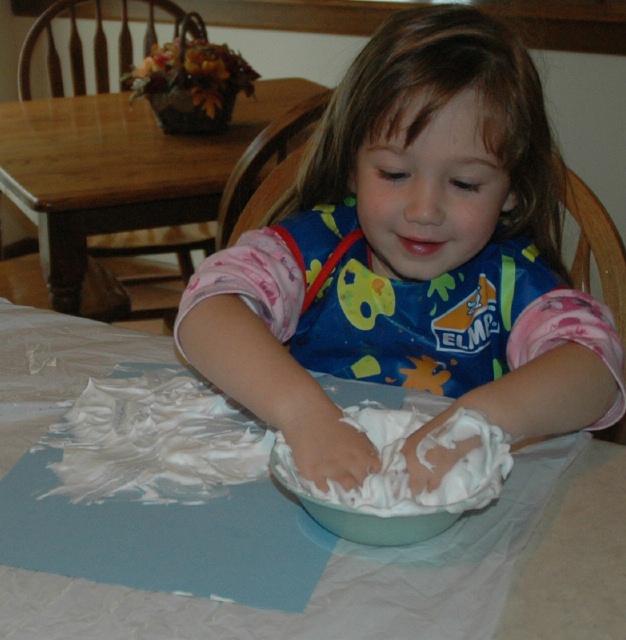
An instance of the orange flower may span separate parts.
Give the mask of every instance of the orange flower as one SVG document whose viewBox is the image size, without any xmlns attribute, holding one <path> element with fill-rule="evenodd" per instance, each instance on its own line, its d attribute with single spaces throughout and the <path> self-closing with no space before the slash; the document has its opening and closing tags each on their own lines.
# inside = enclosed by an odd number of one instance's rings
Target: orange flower
<svg viewBox="0 0 626 640">
<path fill-rule="evenodd" d="M 158 68 L 155 63 L 154 59 L 151 57 L 146 57 L 138 67 L 134 71 L 134 76 L 138 78 L 144 78 L 149 76 L 154 71 Z"/>
<path fill-rule="evenodd" d="M 216 112 L 217 109 L 221 109 L 222 105 L 221 99 L 215 94 L 208 90 L 192 87 L 191 90 L 194 106 L 199 106 L 205 111 L 210 118 L 215 118 Z"/>
</svg>

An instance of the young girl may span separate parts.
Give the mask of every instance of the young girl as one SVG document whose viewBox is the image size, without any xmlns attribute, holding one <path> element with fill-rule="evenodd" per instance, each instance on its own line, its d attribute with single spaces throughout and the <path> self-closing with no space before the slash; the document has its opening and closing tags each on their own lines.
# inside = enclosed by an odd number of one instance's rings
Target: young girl
<svg viewBox="0 0 626 640">
<path fill-rule="evenodd" d="M 430 449 L 432 471 L 421 466 L 414 452 L 419 441 L 461 407 L 480 411 L 514 438 L 543 436 L 612 425 L 625 411 L 621 348 L 608 308 L 584 293 L 568 288 L 568 275 L 560 257 L 560 224 L 555 155 L 538 76 L 529 55 L 517 37 L 497 21 L 473 9 L 455 5 L 427 13 L 420 9 L 398 12 L 383 25 L 359 55 L 336 90 L 312 140 L 296 186 L 282 198 L 271 227 L 245 234 L 235 247 L 211 256 L 201 265 L 183 297 L 176 329 L 178 344 L 190 363 L 211 381 L 283 433 L 301 473 L 323 488 L 330 477 L 353 489 L 381 464 L 369 439 L 340 420 L 342 415 L 307 370 L 424 390 L 457 398 L 450 408 L 409 437 L 404 447 L 413 492 L 436 485 L 443 474 L 477 442 L 467 441 L 452 449 Z"/>
</svg>

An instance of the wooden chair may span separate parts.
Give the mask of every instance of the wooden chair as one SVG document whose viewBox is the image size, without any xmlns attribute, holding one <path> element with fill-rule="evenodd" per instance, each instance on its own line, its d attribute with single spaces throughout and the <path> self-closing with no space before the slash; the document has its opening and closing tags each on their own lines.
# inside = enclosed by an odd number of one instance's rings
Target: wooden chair
<svg viewBox="0 0 626 640">
<path fill-rule="evenodd" d="M 579 228 L 579 234 L 573 261 L 569 268 L 573 283 L 576 288 L 592 293 L 592 268 L 595 260 L 600 284 L 600 295 L 613 312 L 620 337 L 626 344 L 626 249 L 619 233 L 612 219 L 598 198 L 579 176 L 568 168 L 561 189 L 561 200 Z"/>
<path fill-rule="evenodd" d="M 226 246 L 243 209 L 273 166 L 280 166 L 293 150 L 298 149 L 308 137 L 311 125 L 320 118 L 324 111 L 332 91 L 328 90 L 319 93 L 293 108 L 265 128 L 252 142 L 236 165 L 227 183 L 223 193 L 218 214 L 218 225 L 216 239 L 217 248 Z"/>
<path fill-rule="evenodd" d="M 115 0 L 121 16 L 118 47 L 119 75 L 111 82 L 109 78 L 109 46 L 103 25 L 102 0 L 59 0 L 53 4 L 34 22 L 22 46 L 19 62 L 18 83 L 20 100 L 30 100 L 33 95 L 31 88 L 31 68 L 37 60 L 35 53 L 41 41 L 45 39 L 47 50 L 47 71 L 51 97 L 65 97 L 69 81 L 63 77 L 63 68 L 59 54 L 61 43 L 53 25 L 59 19 L 65 19 L 68 24 L 69 40 L 63 45 L 68 47 L 73 95 L 86 95 L 88 71 L 85 64 L 85 54 L 77 22 L 78 19 L 88 19 L 96 23 L 93 45 L 94 67 L 94 83 L 97 93 L 107 93 L 121 88 L 120 78 L 131 69 L 133 61 L 133 43 L 129 25 L 141 17 L 146 23 L 142 54 L 146 56 L 157 39 L 155 20 L 163 18 L 174 22 L 173 37 L 178 36 L 180 24 L 186 14 L 184 10 L 169 0 Z M 87 239 L 90 255 L 96 257 L 130 257 L 175 253 L 178 260 L 179 274 L 163 276 L 131 276 L 119 279 L 126 285 L 177 279 L 187 282 L 194 270 L 191 251 L 202 250 L 206 256 L 215 250 L 214 232 L 217 226 L 213 223 L 183 225 L 92 236 Z M 150 312 L 144 311 L 133 313 L 131 317 L 158 317 L 170 309 L 158 309 Z M 106 6 L 113 7 L 113 0 L 109 0 Z"/>
<path fill-rule="evenodd" d="M 578 228 L 578 239 L 573 259 L 569 268 L 573 283 L 576 288 L 595 294 L 605 302 L 614 314 L 618 333 L 623 344 L 626 344 L 626 249 L 619 233 L 612 219 L 599 199 L 582 179 L 568 167 L 561 188 L 561 200 Z M 596 433 L 596 437 L 626 445 L 626 417 L 608 429 Z M 594 262 L 599 281 L 599 291 L 594 291 Z"/>
<path fill-rule="evenodd" d="M 566 169 L 561 191 L 562 202 L 579 229 L 573 261 L 570 266 L 574 287 L 599 295 L 614 313 L 621 341 L 626 343 L 626 248 L 609 214 L 592 191 L 573 171 Z M 224 227 L 218 230 L 218 246 L 232 246 L 244 232 L 258 227 L 276 200 L 295 179 L 304 148 L 296 149 L 274 168 L 261 183 L 240 210 L 233 202 L 240 179 L 250 165 L 249 157 L 257 155 L 263 131 L 240 160 L 228 182 L 224 195 L 229 194 L 232 199 L 222 201 L 219 224 Z M 595 434 L 600 438 L 626 445 L 626 419 L 614 426 Z M 594 293 L 592 276 L 594 261 L 596 266 L 600 282 L 600 291 Z M 279 129 L 278 124 L 274 123 L 273 130 Z"/>
<path fill-rule="evenodd" d="M 247 231 L 259 228 L 263 220 L 272 206 L 285 191 L 294 181 L 305 149 L 301 146 L 288 155 L 285 160 L 275 167 L 252 195 L 232 226 L 232 230 L 227 237 L 218 230 L 218 238 L 226 238 L 227 241 L 225 246 L 229 247 L 234 245 L 242 234 Z"/>
</svg>

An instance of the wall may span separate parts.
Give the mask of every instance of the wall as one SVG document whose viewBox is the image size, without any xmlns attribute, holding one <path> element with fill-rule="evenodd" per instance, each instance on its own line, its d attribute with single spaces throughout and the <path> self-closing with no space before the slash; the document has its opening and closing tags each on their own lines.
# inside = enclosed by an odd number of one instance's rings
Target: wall
<svg viewBox="0 0 626 640">
<path fill-rule="evenodd" d="M 622 235 L 626 239 L 626 178 L 624 171 L 626 156 L 626 57 L 545 51 L 534 54 L 545 82 L 546 98 L 552 121 L 567 163 L 591 185 L 614 218 Z M 216 42 L 228 42 L 230 46 L 241 51 L 265 78 L 295 76 L 305 77 L 324 84 L 333 85 L 365 40 L 358 37 L 222 28 L 213 28 L 209 27 L 209 37 Z M 0 68 L 4 70 L 0 75 L 0 100 L 16 99 L 15 81 L 17 64 L 17 49 L 26 32 L 30 19 L 12 17 L 8 3 L 0 1 Z M 170 38 L 170 28 L 162 27 L 165 37 Z"/>
<path fill-rule="evenodd" d="M 21 44 L 33 19 L 27 18 L 17 18 L 12 14 L 9 0 L 0 0 L 0 70 L 0 101 L 17 100 L 18 95 L 17 88 L 17 73 L 19 52 Z"/>
</svg>

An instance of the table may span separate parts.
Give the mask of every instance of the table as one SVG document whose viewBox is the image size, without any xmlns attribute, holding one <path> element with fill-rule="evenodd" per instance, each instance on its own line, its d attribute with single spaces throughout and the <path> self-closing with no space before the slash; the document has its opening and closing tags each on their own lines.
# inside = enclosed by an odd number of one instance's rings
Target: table
<svg viewBox="0 0 626 640">
<path fill-rule="evenodd" d="M 334 557 L 314 599 L 304 614 L 282 614 L 208 600 L 131 589 L 0 566 L 0 637 L 61 639 L 75 636 L 90 640 L 148 637 L 291 639 L 339 637 L 343 640 L 373 640 L 384 636 L 400 640 L 423 636 L 410 609 L 395 607 L 391 598 L 367 602 L 368 594 L 375 592 L 373 571 L 363 571 L 354 548 Z M 626 482 L 626 447 L 593 439 L 559 480 L 549 504 L 512 570 L 512 586 L 504 602 L 504 612 L 492 637 L 498 640 L 619 638 L 623 637 L 626 588 L 626 504 L 621 491 Z M 153 363 L 171 363 L 175 357 L 171 338 L 147 334 L 50 312 L 18 307 L 0 299 L 0 476 L 4 475 L 78 396 L 90 377 L 104 377 L 119 359 Z M 337 630 L 338 621 L 349 619 L 351 606 L 369 606 L 367 613 L 355 625 Z M 341 607 L 336 604 L 335 591 L 325 592 L 326 584 L 340 584 Z M 464 640 L 481 637 L 468 632 L 460 636 Z M 395 586 L 406 592 L 410 585 L 390 585 L 386 594 Z M 389 625 L 386 636 L 379 625 Z"/>
<path fill-rule="evenodd" d="M 52 305 L 56 311 L 78 315 L 81 287 L 87 263 L 86 236 L 91 235 L 215 220 L 222 191 L 236 162 L 253 139 L 267 124 L 293 106 L 324 88 L 304 79 L 288 78 L 256 82 L 256 97 L 248 98 L 239 93 L 230 128 L 225 133 L 216 135 L 178 136 L 165 135 L 158 127 L 147 100 L 137 100 L 131 105 L 127 94 L 109 94 L 0 104 L 0 188 L 39 228 L 41 262 L 50 286 Z"/>
</svg>

